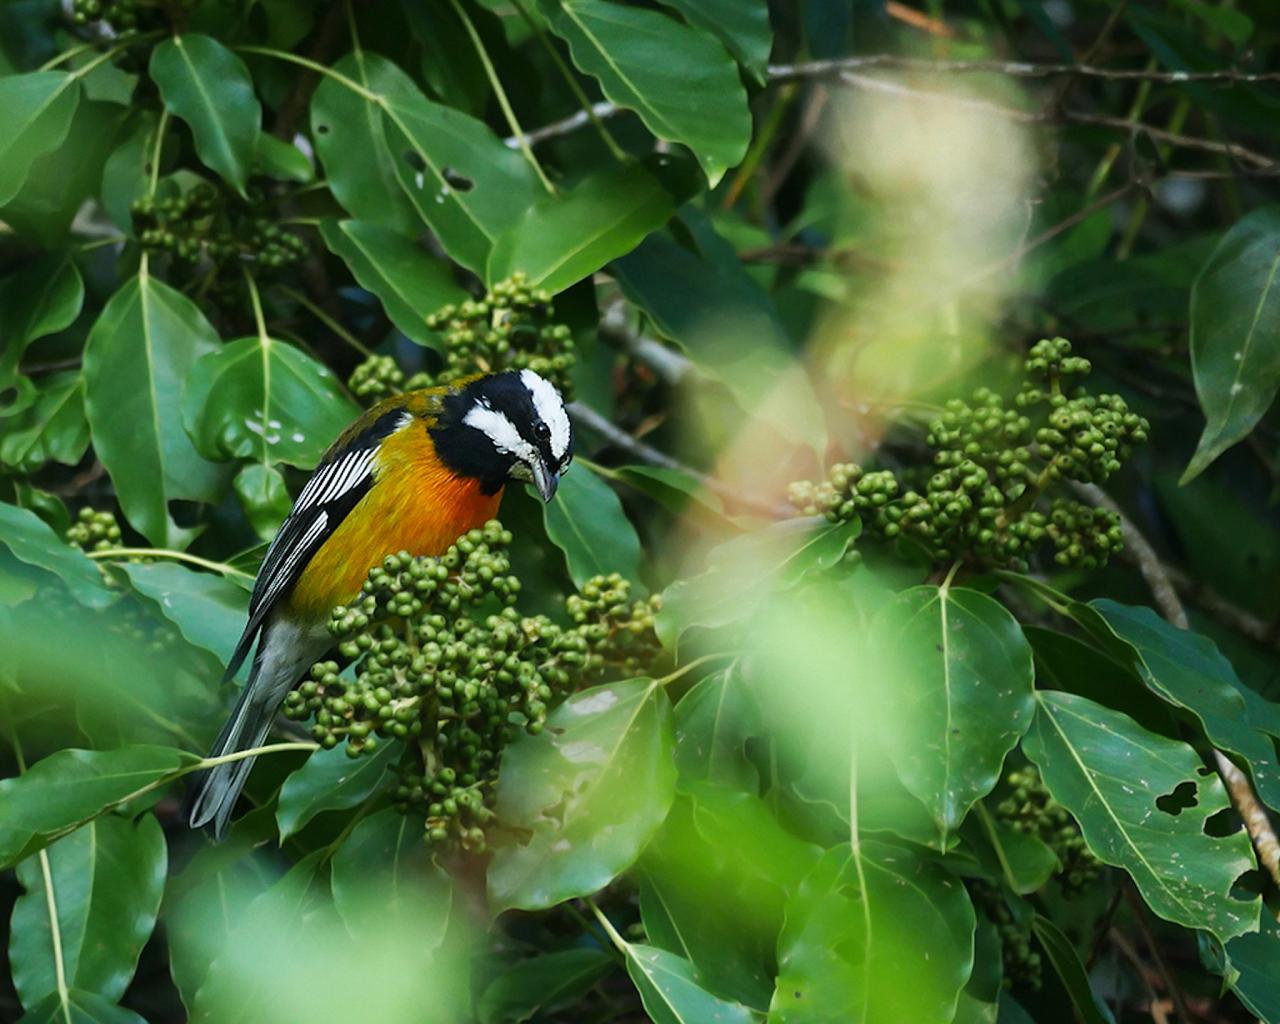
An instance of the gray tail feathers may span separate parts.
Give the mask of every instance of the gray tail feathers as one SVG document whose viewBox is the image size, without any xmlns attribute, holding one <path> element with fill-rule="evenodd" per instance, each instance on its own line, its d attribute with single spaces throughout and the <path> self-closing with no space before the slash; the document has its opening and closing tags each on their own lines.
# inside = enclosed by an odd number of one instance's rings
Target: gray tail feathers
<svg viewBox="0 0 1280 1024">
<path fill-rule="evenodd" d="M 249 757 L 210 768 L 198 774 L 187 798 L 186 811 L 191 828 L 200 828 L 212 822 L 214 837 L 222 840 L 227 829 L 232 811 L 243 788 L 256 757 Z M 255 684 L 252 678 L 241 695 L 230 717 L 209 751 L 209 759 L 262 746 L 272 726 L 279 702 L 270 700 Z"/>
</svg>

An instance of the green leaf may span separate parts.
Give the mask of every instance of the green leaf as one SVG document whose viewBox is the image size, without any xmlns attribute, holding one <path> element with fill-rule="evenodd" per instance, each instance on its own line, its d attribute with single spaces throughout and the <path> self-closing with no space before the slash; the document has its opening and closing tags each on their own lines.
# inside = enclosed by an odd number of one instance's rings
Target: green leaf
<svg viewBox="0 0 1280 1024">
<path fill-rule="evenodd" d="M 143 1018 L 131 1010 L 115 1005 L 92 993 L 69 989 L 65 1002 L 56 992 L 21 1018 L 18 1024 L 148 1024 Z"/>
<path fill-rule="evenodd" d="M 655 681 L 636 679 L 578 691 L 551 713 L 542 733 L 522 736 L 504 751 L 497 788 L 496 812 L 504 827 L 527 836 L 527 841 L 498 846 L 488 872 L 489 896 L 495 913 L 509 908 L 540 909 L 597 891 L 632 864 L 664 818 L 674 796 L 675 773 L 670 703 Z"/>
<path fill-rule="evenodd" d="M 300 831 L 317 815 L 323 811 L 348 809 L 361 803 L 378 789 L 401 750 L 401 744 L 394 742 L 384 742 L 373 753 L 354 758 L 347 755 L 345 746 L 313 752 L 303 766 L 291 774 L 285 781 L 279 795 L 277 817 L 281 841 Z"/>
<path fill-rule="evenodd" d="M 1187 709 L 1199 719 L 1209 740 L 1217 747 L 1246 758 L 1258 795 L 1274 809 L 1280 809 L 1280 772 L 1276 765 L 1274 742 L 1266 732 L 1267 720 L 1251 721 L 1251 705 L 1269 704 L 1241 682 L 1232 666 L 1210 638 L 1172 626 L 1149 608 L 1127 606 L 1106 599 L 1090 603 L 1120 644 L 1113 640 L 1107 645 L 1114 655 L 1131 666 L 1150 689 L 1174 706 Z"/>
<path fill-rule="evenodd" d="M 1052 796 L 1076 817 L 1089 848 L 1105 863 L 1127 870 L 1151 909 L 1166 920 L 1211 932 L 1222 942 L 1257 927 L 1261 901 L 1234 899 L 1230 892 L 1237 878 L 1256 864 L 1245 832 L 1215 838 L 1204 831 L 1205 820 L 1230 806 L 1220 779 L 1208 773 L 1190 746 L 1143 730 L 1132 719 L 1086 699 L 1053 691 L 1040 691 L 1035 721 L 1022 746 L 1028 757 L 1036 763 Z M 1182 799 L 1170 810 L 1162 797 L 1184 796 L 1196 802 L 1188 807 Z"/>
<path fill-rule="evenodd" d="M 954 1024 L 997 1024 L 999 1012 L 998 1002 L 1003 990 L 1003 971 L 1001 938 L 997 927 L 983 915 L 976 915 L 973 971 L 959 999 Z"/>
<path fill-rule="evenodd" d="M 684 958 L 652 946 L 627 943 L 625 947 L 627 971 L 636 987 L 649 1018 L 656 1024 L 698 1024 L 710 1021 L 728 1024 L 754 1024 L 759 1019 L 747 1006 L 717 998 L 697 984 L 692 964 Z"/>
<path fill-rule="evenodd" d="M 593 576 L 618 572 L 634 584 L 640 583 L 640 541 L 616 494 L 600 475 L 583 464 L 563 475 L 555 499 L 543 505 L 543 518 L 548 537 L 565 555 L 570 577 L 579 588 Z"/>
<path fill-rule="evenodd" d="M 746 619 L 756 611 L 772 591 L 783 591 L 798 584 L 807 574 L 825 571 L 839 563 L 860 533 L 861 525 L 857 520 L 836 524 L 808 519 L 796 519 L 777 523 L 721 544 L 710 553 L 708 570 L 700 575 L 676 581 L 665 590 L 656 623 L 657 634 L 666 648 L 674 649 L 682 633 L 696 626 L 714 630 Z"/>
<path fill-rule="evenodd" d="M 0 780 L 0 803 L 6 810 L 0 821 L 0 869 L 9 867 L 142 790 L 180 773 L 180 769 L 198 763 L 198 757 L 175 749 L 154 746 L 136 745 L 111 751 L 61 750 L 43 759 L 20 777 Z"/>
<path fill-rule="evenodd" d="M 84 410 L 83 382 L 79 371 L 68 371 L 45 378 L 33 404 L 6 426 L 5 432 L 0 438 L 0 461 L 24 472 L 31 473 L 50 460 L 72 466 L 79 463 L 89 443 L 89 430 Z"/>
<path fill-rule="evenodd" d="M 96 451 L 115 484 L 118 500 L 130 523 L 157 546 L 174 546 L 190 535 L 171 522 L 167 502 L 176 498 L 207 500 L 218 495 L 219 469 L 202 459 L 181 426 L 181 391 L 200 357 L 217 349 L 217 335 L 192 301 L 148 274 L 145 261 L 138 275 L 125 282 L 107 303 L 89 335 L 84 355 L 85 405 Z"/>
<path fill-rule="evenodd" d="M 97 566 L 80 551 L 63 541 L 32 511 L 0 502 L 0 544 L 7 548 L 18 560 L 51 572 L 64 582 L 73 596 L 80 602 L 91 607 L 102 608 L 114 602 L 118 597 L 106 588 L 102 575 Z"/>
<path fill-rule="evenodd" d="M 282 462 L 311 469 L 336 437 L 361 411 L 344 393 L 331 371 L 292 345 L 275 339 L 255 336 L 235 340 L 201 358 L 190 371 L 181 400 L 182 422 L 197 451 L 207 458 L 221 460 L 252 458 L 265 465 Z"/>
<path fill-rule="evenodd" d="M 219 42 L 207 36 L 193 33 L 174 37 L 161 42 L 152 53 L 149 70 L 170 113 L 183 119 L 191 127 L 197 153 L 204 164 L 215 171 L 242 195 L 258 148 L 262 110 L 254 92 L 252 79 L 243 61 Z"/>
<path fill-rule="evenodd" d="M 0 78 L 0 110 L 5 110 L 5 130 L 0 138 L 0 206 L 10 203 L 23 186 L 33 163 L 41 156 L 57 148 L 67 136 L 80 98 L 79 76 L 59 71 L 38 71 Z"/>
<path fill-rule="evenodd" d="M 62 331 L 75 321 L 83 307 L 84 291 L 83 280 L 74 262 L 64 254 L 40 257 L 0 282 L 0 336 L 6 340 L 0 355 L 0 389 L 8 387 L 15 381 L 20 360 L 28 345 L 42 337 Z"/>
<path fill-rule="evenodd" d="M 1027 895 L 1041 889 L 1062 866 L 1054 850 L 1034 835 L 1014 830 L 993 816 L 980 804 L 974 817 L 970 817 L 961 831 L 982 864 L 992 874 L 1001 878 L 1010 890 L 1019 895 Z"/>
<path fill-rule="evenodd" d="M 167 855 L 163 834 L 154 817 L 147 815 L 136 823 L 108 814 L 52 845 L 45 853 L 19 863 L 16 875 L 26 891 L 15 903 L 10 931 L 10 955 L 14 984 L 25 1007 L 35 1006 L 64 983 L 115 1002 L 125 993 L 139 956 L 154 927 L 164 887 Z M 56 922 L 62 977 L 55 971 L 52 922 Z"/>
<path fill-rule="evenodd" d="M 135 590 L 156 602 L 162 614 L 175 624 L 188 641 L 215 654 L 224 664 L 230 659 L 244 626 L 248 597 L 244 589 L 226 578 L 210 573 L 194 571 L 172 562 L 160 562 L 152 564 L 127 563 L 121 566 Z"/>
<path fill-rule="evenodd" d="M 1093 991 L 1085 968 L 1071 942 L 1052 921 L 1040 914 L 1035 914 L 1032 920 L 1032 930 L 1047 955 L 1070 998 L 1078 1020 L 1083 1024 L 1115 1024 L 1111 1014 Z"/>
<path fill-rule="evenodd" d="M 282 475 L 275 467 L 260 463 L 251 463 L 244 466 L 237 474 L 234 481 L 234 488 L 249 521 L 259 539 L 270 541 L 291 509 L 292 501 Z"/>
<path fill-rule="evenodd" d="M 680 12 L 688 22 L 716 35 L 744 67 L 748 69 L 758 84 L 764 84 L 766 70 L 773 43 L 767 0 L 660 0 L 666 5 Z"/>
<path fill-rule="evenodd" d="M 561 949 L 502 967 L 496 979 L 482 992 L 476 1007 L 479 1024 L 518 1024 L 528 1020 L 540 1011 L 571 1003 L 579 998 L 610 970 L 614 962 L 612 957 L 601 948 L 583 948 Z"/>
<path fill-rule="evenodd" d="M 865 1024 L 950 1024 L 973 965 L 975 915 L 964 887 L 921 856 L 907 849 L 871 840 L 861 840 L 857 852 L 844 843 L 829 850 L 793 895 L 778 947 L 778 981 L 769 1016 L 770 1024 L 803 1024 L 851 1018 Z"/>
<path fill-rule="evenodd" d="M 402 932 L 412 929 L 418 948 L 426 952 L 444 943 L 454 894 L 448 876 L 436 865 L 424 838 L 423 822 L 388 807 L 359 822 L 337 850 L 332 860 L 332 887 L 336 909 L 357 942 L 391 928 Z"/>
<path fill-rule="evenodd" d="M 915 587 L 900 594 L 884 608 L 874 630 L 896 677 L 886 731 L 897 738 L 890 754 L 902 782 L 931 812 L 945 847 L 948 834 L 957 828 L 975 802 L 995 787 L 1005 757 L 1030 726 L 1034 710 L 1032 653 L 1015 618 L 999 603 L 978 591 L 957 588 Z"/>
<path fill-rule="evenodd" d="M 303 184 L 307 184 L 314 180 L 314 171 L 308 157 L 296 146 L 263 132 L 258 139 L 256 161 L 261 173 L 276 180 Z"/>
<path fill-rule="evenodd" d="M 755 792 L 759 784 L 758 771 L 746 755 L 746 741 L 765 732 L 762 716 L 737 667 L 714 674 L 700 681 L 681 698 L 675 709 L 675 757 L 681 788 L 690 782 L 708 782 L 748 792 Z"/>
<path fill-rule="evenodd" d="M 469 295 L 454 279 L 448 265 L 430 256 L 412 240 L 375 222 L 355 220 L 322 222 L 321 232 L 329 249 L 344 261 L 360 285 L 377 296 L 393 323 L 411 340 L 429 347 L 440 347 L 440 337 L 426 327 L 426 319 L 443 306 L 464 301 Z"/>
<path fill-rule="evenodd" d="M 1207 422 L 1196 450 L 1180 481 L 1185 484 L 1203 472 L 1220 454 L 1246 436 L 1270 407 L 1280 382 L 1280 209 L 1268 208 L 1253 212 L 1238 222 L 1223 237 L 1196 280 L 1191 293 L 1191 359 L 1197 394 Z"/>
<path fill-rule="evenodd" d="M 718 41 L 661 13 L 599 0 L 541 0 L 540 6 L 553 31 L 567 42 L 574 63 L 584 72 L 597 78 L 607 99 L 636 112 L 657 138 L 687 145 L 698 158 L 712 187 L 744 156 L 752 129 L 746 94 L 733 61 Z"/>
<path fill-rule="evenodd" d="M 104 166 L 100 192 L 104 209 L 113 224 L 129 237 L 135 237 L 131 208 L 134 201 L 145 195 L 149 185 L 151 162 L 155 157 L 156 133 L 158 126 L 158 114 L 152 110 L 137 110 L 132 114 L 121 139 L 108 157 Z"/>
<path fill-rule="evenodd" d="M 599 270 L 615 258 L 626 255 L 652 231 L 664 225 L 676 208 L 674 199 L 660 181 L 641 164 L 610 168 L 588 177 L 568 193 L 541 199 L 505 234 L 497 240 L 489 259 L 487 278 L 491 285 L 523 270 L 531 285 L 557 293 Z"/>
<path fill-rule="evenodd" d="M 1227 944 L 1226 951 L 1231 967 L 1239 972 L 1231 987 L 1235 994 L 1251 1013 L 1261 1020 L 1271 1022 L 1280 1020 L 1280 987 L 1275 983 L 1280 974 L 1280 923 L 1268 912 L 1261 915 L 1260 931 L 1236 937 Z"/>
</svg>

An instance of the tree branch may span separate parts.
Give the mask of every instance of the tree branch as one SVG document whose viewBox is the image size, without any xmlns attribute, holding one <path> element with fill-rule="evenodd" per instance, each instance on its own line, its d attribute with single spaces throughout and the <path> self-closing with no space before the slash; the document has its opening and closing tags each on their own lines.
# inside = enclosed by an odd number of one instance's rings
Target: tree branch
<svg viewBox="0 0 1280 1024">
<path fill-rule="evenodd" d="M 1077 483 L 1072 486 L 1087 502 L 1113 512 L 1119 519 L 1126 547 L 1131 551 L 1161 613 L 1170 623 L 1181 629 L 1189 629 L 1189 621 L 1174 584 L 1153 546 L 1113 499 L 1097 485 Z M 1215 764 L 1234 805 L 1244 822 L 1261 863 L 1275 884 L 1280 885 L 1280 844 L 1266 811 L 1256 795 L 1246 774 L 1218 749 L 1213 748 Z"/>
</svg>

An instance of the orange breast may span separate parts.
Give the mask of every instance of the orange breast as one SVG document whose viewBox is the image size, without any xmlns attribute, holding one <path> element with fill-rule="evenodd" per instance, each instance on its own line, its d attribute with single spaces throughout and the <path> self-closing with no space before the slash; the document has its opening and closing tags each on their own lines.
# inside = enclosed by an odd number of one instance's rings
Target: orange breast
<svg viewBox="0 0 1280 1024">
<path fill-rule="evenodd" d="M 314 555 L 289 599 L 292 612 L 311 621 L 326 621 L 333 606 L 353 600 L 371 569 L 386 555 L 404 550 L 417 556 L 442 554 L 459 536 L 495 517 L 502 494 L 484 495 L 476 480 L 455 475 L 436 458 L 424 428 L 416 422 L 385 439 L 377 457 L 374 486 Z"/>
</svg>

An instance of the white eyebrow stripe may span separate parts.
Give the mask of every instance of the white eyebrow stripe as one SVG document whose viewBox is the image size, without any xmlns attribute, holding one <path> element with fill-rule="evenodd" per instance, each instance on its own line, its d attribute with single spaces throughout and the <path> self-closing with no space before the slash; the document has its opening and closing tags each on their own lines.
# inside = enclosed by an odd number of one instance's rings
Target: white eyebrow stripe
<svg viewBox="0 0 1280 1024">
<path fill-rule="evenodd" d="M 567 453 L 571 438 L 571 428 L 561 395 L 553 385 L 534 371 L 526 369 L 521 371 L 521 380 L 532 397 L 535 410 L 538 416 L 549 428 L 551 449 L 558 461 Z"/>
</svg>

